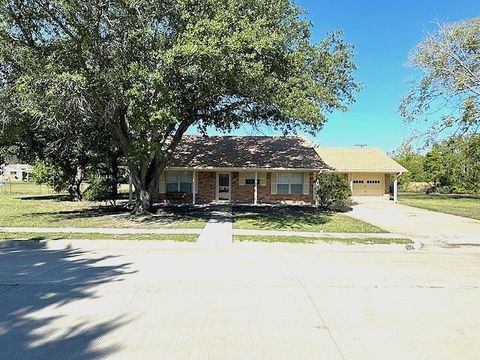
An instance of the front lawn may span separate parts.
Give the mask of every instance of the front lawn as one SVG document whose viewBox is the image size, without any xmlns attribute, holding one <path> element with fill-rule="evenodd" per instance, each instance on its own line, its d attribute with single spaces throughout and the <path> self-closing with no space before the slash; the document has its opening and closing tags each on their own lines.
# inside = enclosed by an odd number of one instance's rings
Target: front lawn
<svg viewBox="0 0 480 360">
<path fill-rule="evenodd" d="M 57 240 L 61 239 L 74 240 L 80 239 L 85 240 L 132 240 L 136 241 L 145 240 L 164 241 L 168 240 L 172 241 L 195 242 L 198 236 L 189 234 L 113 234 L 89 233 L 6 233 L 0 232 L 0 240 Z"/>
<path fill-rule="evenodd" d="M 464 195 L 422 194 L 415 194 L 407 193 L 399 195 L 399 201 L 401 204 L 425 209 L 440 212 L 466 217 L 474 219 L 480 220 L 480 196 L 470 195 Z"/>
<path fill-rule="evenodd" d="M 32 189 L 30 184 L 29 190 L 36 195 L 28 195 L 24 193 L 0 193 L 0 227 L 120 227 L 161 228 L 165 227 L 174 228 L 203 228 L 210 215 L 207 209 L 193 209 L 189 207 L 173 207 L 163 208 L 153 215 L 138 217 L 131 217 L 130 213 L 122 206 L 108 206 L 103 203 L 81 202 L 69 202 L 64 195 L 55 194 L 47 195 L 39 195 L 39 188 Z"/>
<path fill-rule="evenodd" d="M 320 212 L 308 207 L 271 207 L 259 208 L 249 207 L 245 208 L 241 207 L 234 207 L 234 229 L 241 229 L 281 230 L 290 231 L 325 232 L 369 233 L 386 233 L 387 231 L 375 226 L 339 213 L 330 213 Z"/>
<path fill-rule="evenodd" d="M 322 237 L 316 238 L 308 237 L 286 236 L 258 236 L 240 235 L 238 236 L 234 236 L 234 241 L 245 242 L 267 242 L 271 243 L 275 242 L 294 243 L 329 243 L 338 242 L 351 245 L 352 244 L 413 244 L 411 240 L 404 238 L 338 238 Z"/>
</svg>

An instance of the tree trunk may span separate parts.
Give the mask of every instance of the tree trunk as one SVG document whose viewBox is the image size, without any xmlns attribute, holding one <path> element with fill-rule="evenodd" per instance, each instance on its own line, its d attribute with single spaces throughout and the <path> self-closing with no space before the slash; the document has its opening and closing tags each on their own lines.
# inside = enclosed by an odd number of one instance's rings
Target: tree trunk
<svg viewBox="0 0 480 360">
<path fill-rule="evenodd" d="M 110 192 L 111 200 L 115 201 L 118 197 L 118 186 L 119 180 L 118 182 L 119 172 L 118 157 L 116 154 L 112 154 L 111 157 L 111 188 Z"/>
<path fill-rule="evenodd" d="M 141 176 L 142 172 L 135 169 L 130 169 L 130 173 L 132 178 L 132 182 L 135 188 L 136 198 L 135 206 L 132 212 L 134 214 L 139 214 L 150 213 L 154 211 L 154 202 L 160 174 L 166 166 L 166 163 L 162 166 L 155 165 L 153 161 L 148 167 L 148 171 L 143 173 L 145 176 Z"/>
<path fill-rule="evenodd" d="M 81 201 L 82 199 L 81 185 L 83 181 L 83 170 L 81 167 L 77 167 L 77 170 L 75 175 L 71 180 L 69 185 L 68 190 L 71 200 L 72 201 L 76 202 L 77 201 Z"/>
</svg>

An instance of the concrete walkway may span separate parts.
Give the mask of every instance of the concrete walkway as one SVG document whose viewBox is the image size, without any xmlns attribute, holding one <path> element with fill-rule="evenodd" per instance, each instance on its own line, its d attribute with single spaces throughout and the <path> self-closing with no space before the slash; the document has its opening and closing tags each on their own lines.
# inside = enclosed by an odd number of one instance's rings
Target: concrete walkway
<svg viewBox="0 0 480 360">
<path fill-rule="evenodd" d="M 233 219 L 232 212 L 230 207 L 225 207 L 213 211 L 210 219 L 198 237 L 197 242 L 201 245 L 227 245 L 232 244 L 233 240 L 232 236 L 233 230 Z"/>
<path fill-rule="evenodd" d="M 345 214 L 355 218 L 373 224 L 393 233 L 400 234 L 413 240 L 420 241 L 428 246 L 463 245 L 480 245 L 480 221 L 472 219 L 427 210 L 398 204 L 379 198 L 358 197 L 353 200 L 358 204 L 353 206 L 353 211 Z"/>
</svg>

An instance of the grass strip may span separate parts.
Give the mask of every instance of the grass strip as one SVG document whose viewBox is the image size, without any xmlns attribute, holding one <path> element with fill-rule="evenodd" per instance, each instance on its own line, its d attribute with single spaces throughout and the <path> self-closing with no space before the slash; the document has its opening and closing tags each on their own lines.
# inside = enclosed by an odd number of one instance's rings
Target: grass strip
<svg viewBox="0 0 480 360">
<path fill-rule="evenodd" d="M 327 243 L 340 242 L 346 244 L 403 244 L 405 245 L 414 243 L 410 239 L 402 238 L 342 238 L 322 237 L 316 238 L 310 237 L 288 236 L 276 236 L 254 235 L 234 235 L 234 241 L 243 242 L 267 242 L 272 243 L 276 242 L 287 243 L 302 243 L 306 244 L 311 243 Z"/>
<path fill-rule="evenodd" d="M 195 242 L 198 236 L 193 234 L 114 234 L 92 233 L 12 233 L 0 232 L 0 240 L 58 240 L 62 239 L 71 240 L 135 240 L 168 241 L 191 242 Z"/>
</svg>

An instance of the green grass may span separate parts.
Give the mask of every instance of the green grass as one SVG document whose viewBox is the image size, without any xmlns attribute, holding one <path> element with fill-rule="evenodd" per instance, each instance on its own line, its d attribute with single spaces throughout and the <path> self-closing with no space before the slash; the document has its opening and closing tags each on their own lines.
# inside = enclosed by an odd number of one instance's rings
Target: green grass
<svg viewBox="0 0 480 360">
<path fill-rule="evenodd" d="M 157 214 L 139 217 L 132 217 L 128 211 L 122 206 L 108 206 L 104 203 L 80 202 L 67 201 L 66 195 L 48 193 L 40 194 L 43 190 L 37 185 L 29 183 L 21 183 L 14 186 L 15 193 L 0 192 L 0 227 L 10 227 L 14 226 L 23 227 L 119 227 L 124 228 L 128 227 L 149 228 L 203 228 L 209 217 L 209 213 L 201 209 L 181 208 L 167 208 L 160 210 Z"/>
<path fill-rule="evenodd" d="M 311 208 L 303 208 L 285 207 L 283 208 L 277 208 L 257 209 L 253 208 L 245 209 L 234 209 L 234 229 L 241 229 L 281 230 L 317 232 L 336 232 L 359 233 L 386 233 L 387 231 L 375 226 L 347 216 L 339 213 L 330 213 L 318 212 Z"/>
<path fill-rule="evenodd" d="M 172 241 L 191 242 L 195 242 L 198 235 L 184 234 L 124 234 L 126 235 L 91 233 L 2 233 L 0 235 L 0 240 L 57 240 L 62 239 L 75 240 L 79 239 L 86 240 L 133 240 L 137 241 L 142 240 L 164 241 L 168 240 Z"/>
<path fill-rule="evenodd" d="M 480 196 L 456 195 L 428 194 L 399 194 L 399 201 L 401 204 L 425 209 L 445 213 L 466 217 L 474 219 L 480 220 Z"/>
<path fill-rule="evenodd" d="M 267 242 L 271 243 L 275 242 L 292 243 L 327 243 L 340 242 L 346 244 L 404 244 L 412 244 L 411 240 L 404 238 L 368 238 L 364 239 L 356 238 L 331 238 L 323 237 L 317 238 L 289 236 L 255 236 L 240 235 L 238 236 L 234 236 L 234 241 L 245 242 L 247 241 L 252 242 Z"/>
<path fill-rule="evenodd" d="M 46 185 L 38 185 L 33 182 L 8 182 L 10 183 L 0 185 L 0 196 L 9 195 L 51 195 L 56 193 L 50 188 Z"/>
</svg>

